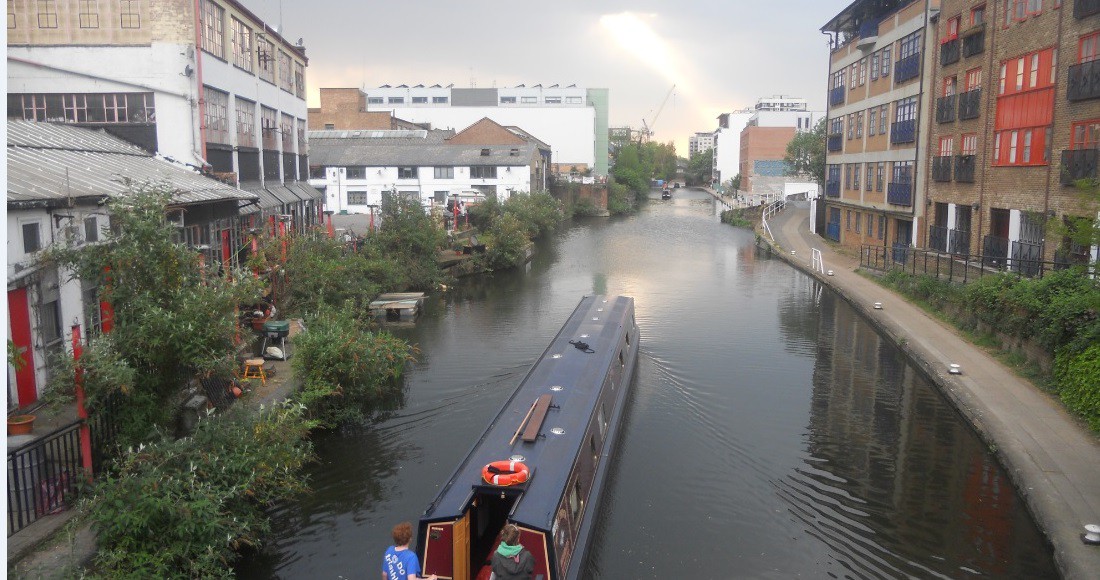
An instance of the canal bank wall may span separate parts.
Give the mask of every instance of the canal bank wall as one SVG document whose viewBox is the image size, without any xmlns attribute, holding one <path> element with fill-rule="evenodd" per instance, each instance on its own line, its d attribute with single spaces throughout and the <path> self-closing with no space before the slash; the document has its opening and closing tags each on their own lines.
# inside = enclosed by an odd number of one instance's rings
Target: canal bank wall
<svg viewBox="0 0 1100 580">
<path fill-rule="evenodd" d="M 826 240 L 809 231 L 809 202 L 788 204 L 788 209 L 768 222 L 775 241 L 759 238 L 761 246 L 836 292 L 902 352 L 910 362 L 944 393 L 992 450 L 1012 480 L 1036 522 L 1051 543 L 1056 564 L 1065 579 L 1094 579 L 1100 576 L 1100 547 L 1082 542 L 1085 524 L 1100 524 L 1100 440 L 1065 410 L 1057 399 L 1011 371 L 990 354 L 960 336 L 956 330 L 935 319 L 900 296 L 858 273 L 858 259 L 836 252 Z M 811 265 L 811 249 L 820 250 L 825 273 L 820 272 Z M 955 375 L 948 372 L 950 364 L 959 364 L 963 374 Z"/>
</svg>

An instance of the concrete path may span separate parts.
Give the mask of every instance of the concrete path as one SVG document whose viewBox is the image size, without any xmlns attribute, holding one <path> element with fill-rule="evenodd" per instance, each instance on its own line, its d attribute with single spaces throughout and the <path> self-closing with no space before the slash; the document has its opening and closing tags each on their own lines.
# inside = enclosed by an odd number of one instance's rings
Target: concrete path
<svg viewBox="0 0 1100 580">
<path fill-rule="evenodd" d="M 1065 578 L 1100 579 L 1100 546 L 1085 545 L 1082 540 L 1085 524 L 1100 524 L 1100 440 L 1064 410 L 1059 401 L 1019 376 L 954 330 L 894 293 L 857 273 L 859 258 L 839 252 L 833 243 L 809 231 L 809 202 L 795 202 L 769 222 L 779 256 L 837 291 L 906 353 L 908 357 L 930 377 L 970 421 L 1003 464 L 1039 525 L 1053 545 L 1056 564 Z M 810 265 L 812 247 L 821 251 L 825 270 L 834 270 L 833 277 L 814 272 Z M 963 375 L 949 375 L 948 364 L 960 364 Z M 875 301 L 883 304 L 881 311 L 873 308 Z"/>
</svg>

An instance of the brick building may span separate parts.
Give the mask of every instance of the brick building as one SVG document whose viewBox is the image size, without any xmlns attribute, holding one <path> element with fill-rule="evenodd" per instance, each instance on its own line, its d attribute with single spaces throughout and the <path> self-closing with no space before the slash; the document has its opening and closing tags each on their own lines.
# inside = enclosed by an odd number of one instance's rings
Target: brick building
<svg viewBox="0 0 1100 580">
<path fill-rule="evenodd" d="M 866 243 L 901 249 L 916 244 L 924 207 L 921 196 L 926 157 L 923 153 L 928 124 L 926 86 L 932 61 L 924 57 L 930 45 L 927 33 L 928 21 L 939 6 L 939 0 L 856 0 L 820 29 L 831 36 L 828 94 L 825 208 L 826 236 L 854 248 Z"/>
<path fill-rule="evenodd" d="M 811 130 L 824 114 L 819 111 L 809 111 L 805 100 L 778 95 L 759 99 L 740 136 L 739 170 L 741 191 L 764 193 L 763 189 L 781 189 L 784 182 L 798 179 L 792 176 L 788 177 L 784 160 L 787 146 L 797 133 Z M 766 181 L 767 187 L 754 187 L 754 182 L 763 185 Z"/>
<path fill-rule="evenodd" d="M 944 0 L 934 31 L 937 50 L 930 86 L 935 95 L 935 119 L 929 135 L 930 179 L 928 186 L 929 226 L 922 236 L 925 246 L 954 254 L 980 254 L 987 265 L 1005 267 L 1027 274 L 1037 273 L 1043 262 L 1084 263 L 1096 258 L 1095 250 L 1070 243 L 1053 224 L 1073 225 L 1076 218 L 1095 219 L 1095 208 L 1085 209 L 1085 196 L 1074 184 L 1077 179 L 1096 179 L 1100 124 L 1100 2 L 1081 0 L 1015 0 L 1007 2 Z"/>
<path fill-rule="evenodd" d="M 408 123 L 395 118 L 390 111 L 368 111 L 366 94 L 356 88 L 320 88 L 319 93 L 320 107 L 308 108 L 308 122 L 310 127 L 319 130 L 386 130 L 419 129 L 427 127 L 413 127 Z"/>
</svg>

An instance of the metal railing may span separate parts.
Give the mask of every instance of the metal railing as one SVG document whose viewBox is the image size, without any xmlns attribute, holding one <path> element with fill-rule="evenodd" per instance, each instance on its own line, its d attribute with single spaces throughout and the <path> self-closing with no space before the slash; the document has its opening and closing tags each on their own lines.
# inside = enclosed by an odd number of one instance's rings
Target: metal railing
<svg viewBox="0 0 1100 580">
<path fill-rule="evenodd" d="M 1073 15 L 1075 19 L 1082 19 L 1095 14 L 1100 13 L 1100 0 L 1074 0 L 1074 6 Z"/>
<path fill-rule="evenodd" d="M 949 156 L 937 156 L 932 158 L 932 179 L 937 182 L 951 182 L 952 168 L 953 157 Z"/>
<path fill-rule="evenodd" d="M 920 73 L 920 59 L 921 53 L 918 52 L 900 59 L 895 62 L 895 74 L 894 83 L 895 85 L 917 77 Z"/>
<path fill-rule="evenodd" d="M 959 109 L 958 116 L 959 120 L 967 120 L 979 117 L 980 111 L 981 89 L 977 88 L 960 94 L 959 99 Z"/>
<path fill-rule="evenodd" d="M 837 152 L 842 151 L 843 147 L 843 134 L 830 134 L 827 138 L 827 150 L 830 152 Z"/>
<path fill-rule="evenodd" d="M 941 66 L 945 66 L 957 62 L 960 58 L 960 42 L 958 38 L 955 38 L 940 45 L 940 56 Z"/>
<path fill-rule="evenodd" d="M 984 23 L 976 26 L 977 32 L 968 32 L 964 37 L 962 43 L 962 55 L 964 58 L 976 55 L 982 53 L 984 50 L 985 37 L 984 30 Z"/>
<path fill-rule="evenodd" d="M 887 200 L 888 204 L 912 207 L 912 184 L 905 182 L 893 182 L 888 184 L 887 189 Z"/>
<path fill-rule="evenodd" d="M 1022 260 L 1017 268 L 1008 267 L 1002 257 L 991 261 L 981 255 L 954 255 L 930 249 L 887 247 L 879 245 L 863 245 L 860 254 L 860 267 L 882 271 L 895 270 L 903 271 L 911 275 L 930 275 L 942 280 L 964 284 L 986 276 L 1007 272 L 1012 272 L 1022 277 L 1035 277 L 1040 278 L 1048 272 L 1067 268 L 1065 261 Z"/>
<path fill-rule="evenodd" d="M 830 106 L 836 106 L 844 104 L 846 95 L 844 86 L 838 86 L 830 90 L 830 98 L 829 102 Z"/>
<path fill-rule="evenodd" d="M 972 154 L 966 155 L 956 155 L 954 163 L 955 182 L 973 183 L 976 169 L 976 156 Z"/>
<path fill-rule="evenodd" d="M 947 252 L 948 228 L 944 226 L 939 226 L 933 225 L 929 227 L 929 233 L 928 244 L 931 249 L 941 252 Z"/>
<path fill-rule="evenodd" d="M 1100 158 L 1100 150 L 1094 149 L 1082 149 L 1078 150 L 1063 150 L 1061 157 L 1062 164 L 1061 175 L 1061 184 L 1066 185 L 1073 185 L 1077 180 L 1097 177 L 1097 169 Z"/>
<path fill-rule="evenodd" d="M 8 468 L 8 533 L 9 537 L 42 517 L 65 509 L 67 502 L 75 496 L 77 482 L 83 475 L 79 436 L 82 421 L 77 420 L 45 437 L 31 441 L 8 452 L 7 464 Z"/>
<path fill-rule="evenodd" d="M 891 144 L 895 144 L 910 143 L 915 141 L 916 121 L 911 119 L 907 120 L 893 122 L 891 128 L 890 140 Z"/>
<path fill-rule="evenodd" d="M 1071 101 L 1089 100 L 1100 97 L 1100 59 L 1073 65 L 1068 68 L 1067 99 Z"/>
<path fill-rule="evenodd" d="M 942 97 L 936 99 L 935 114 L 937 123 L 946 123 L 955 121 L 956 117 L 956 107 L 957 95 L 950 95 Z"/>
</svg>

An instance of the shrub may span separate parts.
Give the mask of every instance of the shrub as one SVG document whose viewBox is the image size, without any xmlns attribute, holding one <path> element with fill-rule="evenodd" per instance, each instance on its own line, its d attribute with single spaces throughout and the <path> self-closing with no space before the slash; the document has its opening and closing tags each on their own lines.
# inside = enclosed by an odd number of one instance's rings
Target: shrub
<svg viewBox="0 0 1100 580">
<path fill-rule="evenodd" d="M 721 212 L 720 217 L 722 223 L 737 227 L 751 228 L 753 227 L 753 223 L 744 217 L 743 210 L 739 209 L 729 209 Z"/>
<path fill-rule="evenodd" d="M 575 216 L 593 216 L 598 215 L 599 211 L 594 201 L 590 198 L 585 197 L 576 200 L 572 207 L 572 214 Z"/>
<path fill-rule="evenodd" d="M 527 235 L 527 229 L 517 217 L 507 212 L 493 223 L 492 227 L 483 236 L 487 249 L 485 260 L 490 269 L 507 269 L 523 264 L 526 257 L 527 246 L 531 243 Z"/>
<path fill-rule="evenodd" d="M 299 315 L 317 310 L 321 305 L 338 306 L 350 301 L 357 309 L 366 309 L 372 299 L 384 289 L 402 288 L 409 283 L 399 263 L 383 255 L 376 245 L 365 244 L 358 248 L 350 248 L 341 242 L 319 233 L 313 233 L 295 238 L 289 247 L 285 266 L 288 282 L 280 305 L 285 313 Z"/>
<path fill-rule="evenodd" d="M 233 577 L 231 565 L 241 547 L 258 545 L 261 537 L 271 527 L 264 508 L 271 503 L 306 489 L 299 471 L 311 457 L 311 446 L 305 438 L 311 425 L 299 405 L 281 404 L 256 411 L 238 407 L 219 417 L 201 419 L 193 436 L 175 441 L 164 440 L 132 450 L 121 461 L 117 473 L 108 474 L 95 487 L 88 504 L 90 518 L 96 527 L 100 549 L 95 558 L 96 573 L 106 578 L 127 577 L 168 578 Z"/>
<path fill-rule="evenodd" d="M 349 304 L 339 308 L 326 307 L 307 320 L 307 330 L 295 337 L 296 355 L 292 360 L 293 369 L 302 382 L 302 388 L 296 398 L 309 409 L 309 415 L 329 427 L 364 419 L 376 403 L 389 393 L 399 388 L 399 381 L 407 362 L 413 360 L 413 349 L 404 341 L 385 332 L 370 332 L 368 324 Z"/>
<path fill-rule="evenodd" d="M 537 192 L 532 194 L 520 193 L 514 193 L 503 205 L 503 211 L 516 217 L 525 227 L 527 235 L 530 239 L 536 239 L 560 225 L 564 218 L 564 214 L 561 203 L 546 192 Z"/>
<path fill-rule="evenodd" d="M 1100 432 L 1100 359 L 1100 344 L 1094 344 L 1081 352 L 1073 353 L 1066 349 L 1057 355 L 1054 370 L 1058 393 L 1066 407 L 1080 415 L 1094 431 Z"/>
<path fill-rule="evenodd" d="M 635 190 L 625 185 L 615 182 L 609 182 L 608 188 L 608 210 L 611 215 L 619 215 L 631 213 L 636 210 L 636 201 Z"/>
</svg>

